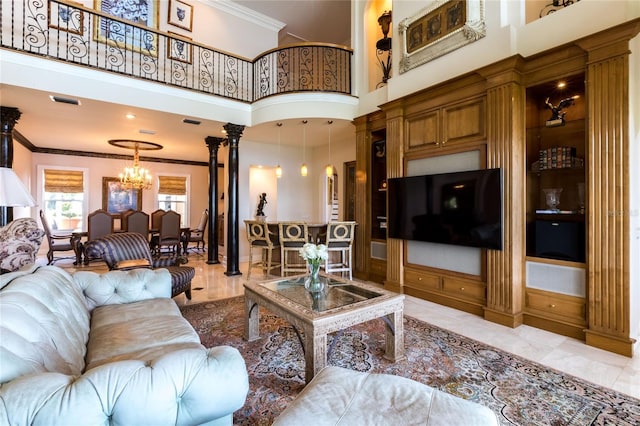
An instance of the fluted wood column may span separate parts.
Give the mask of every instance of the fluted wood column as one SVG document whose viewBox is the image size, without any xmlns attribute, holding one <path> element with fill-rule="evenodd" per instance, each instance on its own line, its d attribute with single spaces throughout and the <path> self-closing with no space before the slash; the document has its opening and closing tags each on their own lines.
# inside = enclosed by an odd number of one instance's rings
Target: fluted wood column
<svg viewBox="0 0 640 426">
<path fill-rule="evenodd" d="M 588 315 L 587 344 L 632 357 L 635 339 L 630 335 L 630 233 L 630 189 L 628 157 L 629 153 L 629 48 L 628 41 L 638 33 L 640 24 L 636 23 L 613 33 L 608 33 L 600 37 L 594 37 L 577 43 L 588 52 L 587 79 L 587 114 L 589 118 L 589 130 L 587 140 L 586 166 L 588 171 L 587 214 Z"/>
<path fill-rule="evenodd" d="M 387 178 L 402 177 L 404 173 L 403 160 L 404 162 L 404 128 L 403 109 L 400 104 L 395 103 L 389 108 L 384 108 L 386 119 L 386 170 Z M 403 269 L 404 265 L 404 241 L 400 239 L 387 238 L 386 244 L 387 252 L 387 275 L 384 285 L 386 289 L 398 292 L 402 292 L 404 277 Z"/>
<path fill-rule="evenodd" d="M 526 174 L 525 90 L 518 69 L 520 57 L 512 57 L 484 70 L 483 73 L 487 79 L 486 121 L 487 125 L 487 168 L 502 168 L 503 190 L 503 250 L 487 250 L 487 304 L 484 311 L 485 319 L 511 327 L 515 327 L 523 323 L 523 259 L 525 255 L 525 216 L 526 196 L 524 191 Z"/>
<path fill-rule="evenodd" d="M 13 130 L 16 123 L 21 116 L 21 112 L 17 108 L 4 106 L 0 108 L 1 133 L 0 138 L 0 167 L 12 168 L 13 164 Z M 0 226 L 4 226 L 13 220 L 13 207 L 4 206 L 0 206 Z"/>
<path fill-rule="evenodd" d="M 225 275 L 230 276 L 241 275 L 239 268 L 239 239 L 238 196 L 239 164 L 239 141 L 245 126 L 228 123 L 223 126 L 227 133 L 228 138 L 229 154 L 228 166 L 229 180 L 227 195 L 227 207 L 227 268 Z"/>
<path fill-rule="evenodd" d="M 220 263 L 218 258 L 219 256 L 219 239 L 217 221 L 219 213 L 218 210 L 218 152 L 220 145 L 227 139 L 219 137 L 207 136 L 205 142 L 209 151 L 209 192 L 208 243 L 208 248 L 207 252 L 208 256 L 207 264 L 216 264 Z"/>
<path fill-rule="evenodd" d="M 367 206 L 371 206 L 367 189 L 367 174 L 370 151 L 371 140 L 370 135 L 370 127 L 366 116 L 355 118 L 354 123 L 356 127 L 356 145 L 355 206 L 355 219 L 357 223 L 355 242 L 356 246 L 355 253 L 355 266 L 354 277 L 361 279 L 368 279 L 368 261 L 370 254 L 370 248 L 368 243 L 370 240 L 370 231 L 369 212 Z"/>
</svg>

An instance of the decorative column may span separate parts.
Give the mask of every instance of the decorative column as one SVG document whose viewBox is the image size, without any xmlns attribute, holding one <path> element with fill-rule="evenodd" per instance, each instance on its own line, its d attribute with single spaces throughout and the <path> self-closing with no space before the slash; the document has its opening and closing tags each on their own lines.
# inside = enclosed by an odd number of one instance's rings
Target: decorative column
<svg viewBox="0 0 640 426">
<path fill-rule="evenodd" d="M 15 125 L 21 115 L 21 113 L 18 108 L 0 106 L 1 135 L 0 138 L 0 167 L 12 168 L 13 162 L 13 138 L 12 133 Z M 5 225 L 13 220 L 13 207 L 0 206 L 0 225 Z"/>
<path fill-rule="evenodd" d="M 205 138 L 205 142 L 209 150 L 209 192 L 208 243 L 208 257 L 207 264 L 216 264 L 220 263 L 218 259 L 219 255 L 218 249 L 220 236 L 218 234 L 217 219 L 219 214 L 218 209 L 218 195 L 217 191 L 218 185 L 218 150 L 221 144 L 227 139 L 218 137 L 209 136 Z"/>
<path fill-rule="evenodd" d="M 238 149 L 239 141 L 245 126 L 228 123 L 223 126 L 227 133 L 228 138 L 227 141 L 229 148 L 229 158 L 228 165 L 229 181 L 227 193 L 227 268 L 225 275 L 230 276 L 241 275 L 239 268 L 239 238 L 238 215 L 238 192 L 239 160 Z"/>
</svg>

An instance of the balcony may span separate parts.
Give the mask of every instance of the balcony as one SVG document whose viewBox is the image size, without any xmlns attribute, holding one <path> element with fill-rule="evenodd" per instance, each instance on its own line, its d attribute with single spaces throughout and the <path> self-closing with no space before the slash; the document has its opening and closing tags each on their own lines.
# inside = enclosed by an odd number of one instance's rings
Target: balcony
<svg viewBox="0 0 640 426">
<path fill-rule="evenodd" d="M 2 48 L 149 81 L 247 103 L 252 103 L 274 95 L 305 92 L 328 92 L 347 95 L 352 95 L 351 72 L 351 49 L 323 43 L 306 43 L 273 49 L 251 60 L 220 51 L 180 36 L 140 25 L 74 3 L 55 0 L 15 0 L 11 2 L 1 2 L 2 29 L 0 33 L 0 44 Z"/>
</svg>

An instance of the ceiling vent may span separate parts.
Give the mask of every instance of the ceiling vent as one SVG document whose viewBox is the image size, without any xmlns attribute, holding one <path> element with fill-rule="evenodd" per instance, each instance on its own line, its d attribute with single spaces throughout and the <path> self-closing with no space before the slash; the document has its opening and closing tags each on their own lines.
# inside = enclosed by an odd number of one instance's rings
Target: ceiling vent
<svg viewBox="0 0 640 426">
<path fill-rule="evenodd" d="M 156 134 L 156 131 L 152 130 L 139 129 L 139 133 L 143 134 L 147 134 L 152 135 Z"/>
<path fill-rule="evenodd" d="M 197 120 L 185 118 L 181 121 L 183 121 L 183 123 L 187 124 L 200 125 L 201 123 L 202 122 Z"/>
<path fill-rule="evenodd" d="M 55 102 L 68 104 L 75 105 L 80 105 L 80 102 L 76 99 L 66 98 L 50 95 L 50 99 Z"/>
</svg>

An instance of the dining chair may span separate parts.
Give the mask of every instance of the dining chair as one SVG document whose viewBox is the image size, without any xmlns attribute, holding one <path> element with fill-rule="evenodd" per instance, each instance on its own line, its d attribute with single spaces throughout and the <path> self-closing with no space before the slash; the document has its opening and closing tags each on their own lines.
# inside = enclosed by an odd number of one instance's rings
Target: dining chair
<svg viewBox="0 0 640 426">
<path fill-rule="evenodd" d="M 49 247 L 47 254 L 48 264 L 52 264 L 56 261 L 66 259 L 75 259 L 75 254 L 72 256 L 55 257 L 54 252 L 61 252 L 72 251 L 73 249 L 71 242 L 71 232 L 59 233 L 54 233 L 49 225 L 47 218 L 43 210 L 40 210 L 39 214 Z"/>
<path fill-rule="evenodd" d="M 327 225 L 327 230 L 321 243 L 325 243 L 329 256 L 322 266 L 326 274 L 340 273 L 342 277 L 346 272 L 352 281 L 352 250 L 355 234 L 356 221 L 345 221 L 343 222 L 329 222 Z"/>
<path fill-rule="evenodd" d="M 249 263 L 247 275 L 247 279 L 250 279 L 251 273 L 253 267 L 261 267 L 265 276 L 273 269 L 281 266 L 280 262 L 274 262 L 274 253 L 280 247 L 277 233 L 271 231 L 267 223 L 262 221 L 249 220 L 245 220 L 247 236 L 250 245 L 249 256 Z M 254 249 L 260 249 L 260 260 L 253 262 L 253 256 Z"/>
<path fill-rule="evenodd" d="M 130 211 L 123 219 L 123 231 L 128 232 L 138 233 L 144 236 L 144 238 L 149 242 L 149 215 L 142 211 Z"/>
<path fill-rule="evenodd" d="M 157 232 L 159 230 L 160 222 L 162 216 L 165 212 L 166 211 L 162 209 L 158 209 L 151 213 L 150 218 L 151 216 L 151 229 Z"/>
<path fill-rule="evenodd" d="M 205 209 L 202 214 L 198 226 L 195 228 L 190 229 L 185 233 L 183 235 L 183 250 L 185 255 L 187 255 L 189 247 L 188 248 L 189 243 L 193 242 L 197 243 L 196 244 L 195 250 L 201 250 L 204 251 L 205 247 L 204 237 L 209 217 L 209 213 L 208 209 Z M 200 243 L 202 243 L 202 248 L 200 249 Z"/>
<path fill-rule="evenodd" d="M 86 241 L 83 245 L 84 255 L 84 264 L 86 265 L 95 260 L 102 260 L 93 256 L 86 254 L 91 252 L 86 248 L 91 245 L 93 241 L 97 240 L 106 235 L 112 234 L 114 231 L 114 219 L 112 214 L 102 209 L 98 209 L 89 214 L 87 220 L 88 225 L 87 230 L 87 237 Z"/>
<path fill-rule="evenodd" d="M 152 250 L 157 254 L 161 252 L 164 246 L 170 252 L 176 252 L 179 256 L 181 252 L 181 226 L 180 228 L 181 217 L 179 213 L 171 210 L 165 212 L 160 217 L 157 235 L 152 236 L 151 246 Z"/>
<path fill-rule="evenodd" d="M 285 277 L 287 273 L 304 273 L 309 270 L 305 261 L 300 255 L 300 250 L 305 243 L 309 242 L 309 233 L 307 224 L 303 222 L 278 222 L 279 231 L 281 258 L 281 275 Z"/>
</svg>

